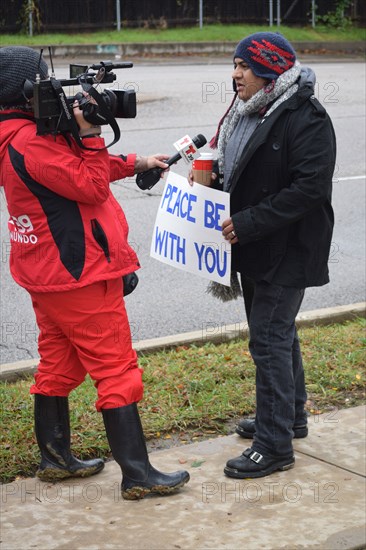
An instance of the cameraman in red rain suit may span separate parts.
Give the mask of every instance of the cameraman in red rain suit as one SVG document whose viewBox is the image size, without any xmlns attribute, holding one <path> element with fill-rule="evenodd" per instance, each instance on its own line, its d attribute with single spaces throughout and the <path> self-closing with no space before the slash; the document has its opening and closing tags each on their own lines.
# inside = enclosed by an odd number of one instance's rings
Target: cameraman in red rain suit
<svg viewBox="0 0 366 550">
<path fill-rule="evenodd" d="M 14 280 L 29 292 L 39 328 L 39 351 L 40 359 L 31 392 L 35 397 L 35 431 L 41 454 L 41 461 L 37 475 L 43 481 L 53 481 L 71 477 L 87 477 L 101 471 L 105 463 L 100 459 L 80 461 L 71 454 L 68 394 L 82 383 L 88 373 L 94 381 L 98 395 L 96 407 L 102 414 L 111 451 L 122 471 L 122 496 L 127 499 L 143 498 L 148 493 L 173 493 L 190 479 L 187 471 L 164 474 L 154 469 L 149 461 L 137 406 L 143 395 L 142 371 L 138 366 L 136 353 L 132 347 L 130 328 L 123 297 L 123 277 L 139 268 L 137 256 L 128 243 L 128 225 L 123 211 L 110 191 L 110 182 L 156 167 L 167 168 L 164 155 L 141 157 L 134 154 L 114 156 L 107 152 L 100 127 L 95 127 L 85 120 L 76 101 L 73 110 L 83 144 L 95 150 L 81 149 L 70 134 L 38 135 L 31 102 L 24 97 L 23 88 L 26 79 L 35 82 L 37 72 L 43 80 L 48 76 L 48 67 L 44 60 L 39 61 L 39 53 L 27 47 L 0 47 L 1 72 L 0 77 L 0 185 L 4 188 L 9 214 L 9 226 L 11 245 L 10 268 Z"/>
</svg>

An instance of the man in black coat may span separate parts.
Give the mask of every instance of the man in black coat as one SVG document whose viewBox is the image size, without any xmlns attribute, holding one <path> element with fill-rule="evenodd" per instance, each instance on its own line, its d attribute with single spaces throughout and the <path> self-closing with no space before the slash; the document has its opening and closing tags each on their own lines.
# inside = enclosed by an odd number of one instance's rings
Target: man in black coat
<svg viewBox="0 0 366 550">
<path fill-rule="evenodd" d="M 323 285 L 329 282 L 327 266 L 334 220 L 331 204 L 332 178 L 335 164 L 336 142 L 332 124 L 325 110 L 314 96 L 315 75 L 311 70 L 301 67 L 290 43 L 281 34 L 265 32 L 248 36 L 239 43 L 234 54 L 233 82 L 236 93 L 231 105 L 221 121 L 212 145 L 218 147 L 218 167 L 215 185 L 231 195 L 231 217 L 222 223 L 223 236 L 232 244 L 232 270 L 240 274 L 250 332 L 250 351 L 256 366 L 256 418 L 240 421 L 236 432 L 244 437 L 253 438 L 253 445 L 240 456 L 228 461 L 224 471 L 228 476 L 236 478 L 253 478 L 265 476 L 277 470 L 286 470 L 294 466 L 292 438 L 307 436 L 306 393 L 300 347 L 295 325 L 295 319 L 301 305 L 306 287 Z"/>
</svg>

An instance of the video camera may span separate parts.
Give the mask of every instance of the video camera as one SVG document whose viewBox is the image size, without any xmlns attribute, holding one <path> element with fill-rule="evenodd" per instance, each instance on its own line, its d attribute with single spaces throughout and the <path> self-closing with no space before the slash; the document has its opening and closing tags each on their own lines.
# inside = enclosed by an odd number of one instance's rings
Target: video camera
<svg viewBox="0 0 366 550">
<path fill-rule="evenodd" d="M 95 125 L 110 125 L 114 131 L 114 140 L 108 147 L 118 141 L 120 137 L 120 131 L 115 118 L 136 118 L 136 92 L 131 89 L 108 89 L 98 92 L 93 85 L 106 84 L 116 81 L 116 76 L 112 71 L 116 69 L 122 69 L 134 67 L 132 63 L 113 63 L 109 61 L 102 61 L 91 66 L 75 64 L 70 65 L 70 79 L 58 80 L 53 76 L 44 80 L 37 78 L 36 83 L 26 79 L 23 90 L 25 97 L 34 100 L 34 111 L 37 127 L 37 134 L 41 135 L 71 132 L 81 148 L 86 148 L 82 143 L 79 137 L 78 128 L 73 112 L 73 103 L 77 98 L 85 120 Z M 66 96 L 63 86 L 81 86 L 87 97 L 81 91 L 73 96 Z"/>
</svg>

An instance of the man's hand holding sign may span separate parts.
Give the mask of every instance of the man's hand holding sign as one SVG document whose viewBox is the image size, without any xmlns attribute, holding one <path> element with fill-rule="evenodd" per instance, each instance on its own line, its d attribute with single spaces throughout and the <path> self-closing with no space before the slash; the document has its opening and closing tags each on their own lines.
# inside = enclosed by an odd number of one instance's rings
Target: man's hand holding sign
<svg viewBox="0 0 366 550">
<path fill-rule="evenodd" d="M 222 233 L 225 239 L 231 243 L 229 244 L 234 244 L 238 242 L 238 239 L 235 232 L 231 217 L 223 221 L 222 228 Z"/>
</svg>

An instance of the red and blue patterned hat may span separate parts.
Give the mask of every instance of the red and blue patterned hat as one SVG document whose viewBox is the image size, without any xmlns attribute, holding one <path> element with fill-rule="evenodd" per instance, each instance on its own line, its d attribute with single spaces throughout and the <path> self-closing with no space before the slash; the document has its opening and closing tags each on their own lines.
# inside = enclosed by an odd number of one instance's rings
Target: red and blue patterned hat
<svg viewBox="0 0 366 550">
<path fill-rule="evenodd" d="M 234 58 L 239 58 L 245 61 L 256 76 L 270 80 L 275 80 L 283 73 L 295 65 L 296 55 L 295 51 L 289 42 L 279 33 L 263 32 L 258 32 L 250 35 L 243 39 L 237 46 L 235 51 Z"/>
</svg>

